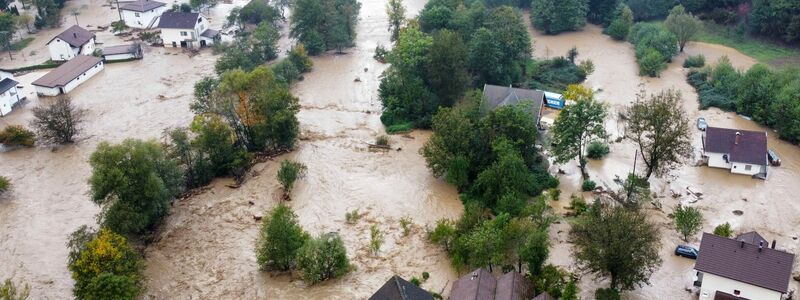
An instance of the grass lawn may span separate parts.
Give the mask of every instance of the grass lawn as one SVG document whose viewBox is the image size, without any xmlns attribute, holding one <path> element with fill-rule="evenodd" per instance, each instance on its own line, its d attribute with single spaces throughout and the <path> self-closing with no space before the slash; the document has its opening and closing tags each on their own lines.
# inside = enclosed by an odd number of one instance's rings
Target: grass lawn
<svg viewBox="0 0 800 300">
<path fill-rule="evenodd" d="M 28 37 L 23 39 L 22 39 L 11 44 L 11 49 L 14 51 L 20 51 L 28 46 L 34 39 L 33 37 Z"/>
<path fill-rule="evenodd" d="M 733 48 L 763 63 L 770 63 L 777 60 L 785 59 L 800 56 L 800 49 L 786 47 L 761 39 L 747 36 L 743 37 L 736 33 L 736 28 L 722 26 L 705 21 L 705 26 L 697 35 L 694 40 L 707 43 L 719 44 Z"/>
</svg>

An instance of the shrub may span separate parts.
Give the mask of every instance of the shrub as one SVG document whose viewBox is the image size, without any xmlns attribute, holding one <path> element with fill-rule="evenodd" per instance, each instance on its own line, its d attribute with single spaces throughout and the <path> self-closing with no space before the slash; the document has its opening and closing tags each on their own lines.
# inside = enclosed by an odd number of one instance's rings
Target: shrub
<svg viewBox="0 0 800 300">
<path fill-rule="evenodd" d="M 390 138 L 386 135 L 381 135 L 376 138 L 375 144 L 379 146 L 389 146 L 390 142 Z"/>
<path fill-rule="evenodd" d="M 652 48 L 648 48 L 639 60 L 639 75 L 645 76 L 655 77 L 659 76 L 660 73 L 667 68 L 666 62 L 663 56 L 656 50 Z"/>
<path fill-rule="evenodd" d="M 33 147 L 34 143 L 34 138 L 35 136 L 33 132 L 24 128 L 24 127 L 17 125 L 12 125 L 4 128 L 4 130 L 0 132 L 0 144 L 10 147 L 22 146 L 25 147 Z"/>
<path fill-rule="evenodd" d="M 30 288 L 28 284 L 26 283 L 20 288 L 11 281 L 11 279 L 7 279 L 2 283 L 0 283 L 0 300 L 26 300 L 29 296 Z"/>
<path fill-rule="evenodd" d="M 703 67 L 705 64 L 705 56 L 701 54 L 696 55 L 687 57 L 683 64 L 684 69 L 685 68 L 696 68 Z"/>
<path fill-rule="evenodd" d="M 594 181 L 587 179 L 582 184 L 582 190 L 585 191 L 590 191 L 595 189 L 596 188 L 596 184 Z"/>
<path fill-rule="evenodd" d="M 287 85 L 294 83 L 300 76 L 301 72 L 297 68 L 291 61 L 284 59 L 275 64 L 271 66 L 271 68 L 275 75 L 277 80 L 281 81 Z"/>
<path fill-rule="evenodd" d="M 674 213 L 675 224 L 675 228 L 683 237 L 684 241 L 688 241 L 688 237 L 697 233 L 702 227 L 702 215 L 700 211 L 696 208 L 692 207 L 686 207 L 679 204 Z"/>
<path fill-rule="evenodd" d="M 390 134 L 394 134 L 401 133 L 410 132 L 413 128 L 413 124 L 409 122 L 405 122 L 403 123 L 395 124 L 391 125 L 386 128 L 386 132 Z"/>
<path fill-rule="evenodd" d="M 606 156 L 609 152 L 609 145 L 603 142 L 597 141 L 593 141 L 588 145 L 587 150 L 587 157 L 591 159 L 599 160 Z"/>
<path fill-rule="evenodd" d="M 248 167 L 250 160 L 249 154 L 241 147 L 236 142 L 236 138 L 233 129 L 219 116 L 208 114 L 202 114 L 195 117 L 191 124 L 191 131 L 195 134 L 195 138 L 191 142 L 192 147 L 198 151 L 207 162 L 214 175 L 219 176 L 226 176 L 232 174 L 237 175 L 237 177 L 243 176 L 244 170 Z"/>
<path fill-rule="evenodd" d="M 77 299 L 134 299 L 141 291 L 142 270 L 143 264 L 140 257 L 128 244 L 124 237 L 106 228 L 102 228 L 99 232 L 92 232 L 84 226 L 70 236 L 70 257 L 68 268 L 72 273 L 72 277 L 75 281 L 74 294 Z"/>
<path fill-rule="evenodd" d="M 733 236 L 733 231 L 731 225 L 727 222 L 726 222 L 715 227 L 713 233 L 713 234 L 724 237 L 728 237 L 729 238 Z"/>
<path fill-rule="evenodd" d="M 421 285 L 421 281 L 417 277 L 413 277 L 408 281 L 411 283 L 415 285 L 415 286 L 419 286 Z"/>
<path fill-rule="evenodd" d="M 554 201 L 558 201 L 560 197 L 560 193 L 561 193 L 560 189 L 556 188 L 550 188 L 552 189 L 548 189 L 548 195 L 549 195 L 551 200 Z"/>
<path fill-rule="evenodd" d="M 352 225 L 356 223 L 357 223 L 361 216 L 358 209 L 354 209 L 353 211 L 347 212 L 345 216 L 346 218 L 346 223 Z"/>
<path fill-rule="evenodd" d="M 342 239 L 336 233 L 328 233 L 315 238 L 309 239 L 298 252 L 297 263 L 303 279 L 310 284 L 318 283 L 333 278 L 341 276 L 349 272 L 351 267 L 347 255 Z"/>
<path fill-rule="evenodd" d="M 379 252 L 380 248 L 383 243 L 383 235 L 382 233 L 377 226 L 378 225 L 372 225 L 370 229 L 370 249 L 372 250 L 373 254 L 377 254 Z"/>
<path fill-rule="evenodd" d="M 571 197 L 570 206 L 574 212 L 575 216 L 579 216 L 588 210 L 588 206 L 584 198 L 573 195 Z"/>
<path fill-rule="evenodd" d="M 595 299 L 598 300 L 620 300 L 620 296 L 618 291 L 612 288 L 600 288 L 595 291 Z"/>
<path fill-rule="evenodd" d="M 403 236 L 408 236 L 412 228 L 413 224 L 410 218 L 408 217 L 404 217 L 400 219 L 400 225 L 403 231 Z"/>
<path fill-rule="evenodd" d="M 4 194 L 6 192 L 11 189 L 11 185 L 12 186 L 8 178 L 3 176 L 0 176 L 0 195 Z"/>
<path fill-rule="evenodd" d="M 301 163 L 288 160 L 284 160 L 281 164 L 281 166 L 277 174 L 277 179 L 281 184 L 284 190 L 284 194 L 287 195 L 290 193 L 293 187 L 296 180 L 304 175 L 306 171 L 307 167 Z"/>
<path fill-rule="evenodd" d="M 607 34 L 616 40 L 625 40 L 630 32 L 630 25 L 625 20 L 619 19 L 615 19 L 609 26 L 606 30 Z"/>
<path fill-rule="evenodd" d="M 437 221 L 436 226 L 433 231 L 428 232 L 428 237 L 431 242 L 442 245 L 445 249 L 445 250 L 449 251 L 452 243 L 456 236 L 456 229 L 455 224 L 452 220 L 446 219 L 441 219 Z"/>
<path fill-rule="evenodd" d="M 258 242 L 256 248 L 256 256 L 258 264 L 262 269 L 287 271 L 294 266 L 297 256 L 298 251 L 308 239 L 308 235 L 298 223 L 297 217 L 289 207 L 283 204 L 280 204 L 270 212 L 268 217 L 263 221 Z"/>
<path fill-rule="evenodd" d="M 378 45 L 377 47 L 376 45 L 375 53 L 373 57 L 376 61 L 383 63 L 385 64 L 387 55 L 391 52 L 387 51 L 384 46 L 380 45 Z"/>
<path fill-rule="evenodd" d="M 302 43 L 297 43 L 289 52 L 288 59 L 293 63 L 295 67 L 300 73 L 304 73 L 310 71 L 313 67 L 313 62 L 308 55 L 307 51 L 305 47 Z"/>
<path fill-rule="evenodd" d="M 430 276 L 429 272 L 425 272 L 427 271 L 423 272 L 422 271 L 422 275 L 423 281 L 427 281 L 430 277 Z"/>
</svg>

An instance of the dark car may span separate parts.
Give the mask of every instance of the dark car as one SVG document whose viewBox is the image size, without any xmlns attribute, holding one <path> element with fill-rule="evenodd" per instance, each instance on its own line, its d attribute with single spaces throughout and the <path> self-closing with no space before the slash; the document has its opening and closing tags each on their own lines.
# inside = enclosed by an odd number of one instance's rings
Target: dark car
<svg viewBox="0 0 800 300">
<path fill-rule="evenodd" d="M 697 119 L 697 128 L 702 131 L 705 131 L 708 126 L 706 121 L 703 117 Z"/>
<path fill-rule="evenodd" d="M 776 166 L 780 166 L 781 164 L 781 160 L 779 156 L 777 155 L 773 149 L 769 149 L 768 152 L 768 159 L 771 165 Z"/>
<path fill-rule="evenodd" d="M 675 255 L 693 259 L 697 259 L 699 252 L 698 250 L 692 247 L 684 245 L 679 245 L 675 250 Z"/>
</svg>

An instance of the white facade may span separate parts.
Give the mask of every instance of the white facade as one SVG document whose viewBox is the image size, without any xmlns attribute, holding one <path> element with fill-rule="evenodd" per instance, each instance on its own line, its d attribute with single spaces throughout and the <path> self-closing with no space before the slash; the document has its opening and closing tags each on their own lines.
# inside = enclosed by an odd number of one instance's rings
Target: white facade
<svg viewBox="0 0 800 300">
<path fill-rule="evenodd" d="M 161 38 L 165 47 L 172 47 L 195 48 L 211 45 L 214 43 L 213 39 L 199 36 L 205 31 L 209 29 L 209 22 L 201 13 L 193 29 L 186 29 L 164 28 L 161 29 Z"/>
<path fill-rule="evenodd" d="M 34 85 L 38 95 L 41 96 L 57 96 L 61 94 L 65 94 L 70 92 L 78 86 L 104 69 L 104 62 L 101 61 L 96 65 L 91 68 L 82 74 L 72 80 L 62 87 L 49 87 Z"/>
<path fill-rule="evenodd" d="M 124 20 L 126 25 L 132 28 L 145 29 L 156 25 L 157 18 L 161 16 L 168 9 L 166 5 L 144 12 L 140 12 L 122 9 L 121 11 L 123 20 Z"/>
<path fill-rule="evenodd" d="M 4 116 L 10 113 L 14 105 L 20 100 L 18 92 L 15 86 L 0 94 L 0 116 Z"/>
<path fill-rule="evenodd" d="M 73 47 L 68 43 L 56 37 L 48 44 L 49 53 L 50 53 L 52 61 L 66 61 L 71 59 L 80 54 L 87 55 L 92 55 L 96 48 L 95 41 L 94 37 L 86 43 L 80 47 Z"/>
<path fill-rule="evenodd" d="M 699 300 L 713 300 L 717 291 L 720 291 L 732 295 L 749 299 L 758 300 L 781 300 L 782 293 L 772 290 L 741 282 L 727 278 L 708 273 L 703 273 L 702 284 L 700 288 Z"/>
<path fill-rule="evenodd" d="M 731 162 L 726 158 L 730 155 L 722 153 L 718 153 L 706 152 L 705 155 L 708 159 L 708 166 L 718 168 L 729 169 L 731 173 L 747 175 L 755 175 L 761 173 L 765 173 L 767 168 L 765 160 L 765 165 L 758 165 L 735 162 Z"/>
<path fill-rule="evenodd" d="M 111 61 L 122 60 L 133 59 L 137 56 L 133 53 L 124 53 L 122 54 L 103 55 L 103 56 L 106 61 Z"/>
</svg>

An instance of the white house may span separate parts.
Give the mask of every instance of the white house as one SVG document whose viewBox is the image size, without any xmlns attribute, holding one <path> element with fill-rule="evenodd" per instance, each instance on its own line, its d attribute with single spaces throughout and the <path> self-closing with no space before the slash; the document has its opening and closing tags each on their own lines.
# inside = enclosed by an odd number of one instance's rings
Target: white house
<svg viewBox="0 0 800 300">
<path fill-rule="evenodd" d="M 67 61 L 79 55 L 92 55 L 96 48 L 95 41 L 95 35 L 89 31 L 76 25 L 75 24 L 49 41 L 47 44 L 52 61 Z"/>
<path fill-rule="evenodd" d="M 708 127 L 705 132 L 705 136 L 703 140 L 704 153 L 703 156 L 708 160 L 708 166 L 720 168 L 729 169 L 732 173 L 750 175 L 761 175 L 765 177 L 768 169 L 767 148 L 767 136 L 766 132 L 751 131 L 734 129 L 712 127 Z"/>
<path fill-rule="evenodd" d="M 20 101 L 20 98 L 16 86 L 19 83 L 13 79 L 13 76 L 9 76 L 5 74 L 2 74 L 2 80 L 0 80 L 0 117 L 9 114 L 13 109 Z"/>
<path fill-rule="evenodd" d="M 102 49 L 102 56 L 104 60 L 109 61 L 127 60 L 134 59 L 138 59 L 143 57 L 141 44 L 135 44 L 119 45 L 106 47 Z"/>
<path fill-rule="evenodd" d="M 769 243 L 755 231 L 738 236 L 734 239 L 718 236 L 708 233 L 704 233 L 702 238 L 698 257 L 694 268 L 697 272 L 697 281 L 693 284 L 699 288 L 699 300 L 781 300 L 782 294 L 787 293 L 795 255 L 775 249 L 775 241 L 770 248 Z"/>
<path fill-rule="evenodd" d="M 128 3 L 120 7 L 122 18 L 127 26 L 134 28 L 145 29 L 151 28 L 162 14 L 168 9 L 165 3 L 147 0 L 139 0 L 134 2 Z"/>
<path fill-rule="evenodd" d="M 216 30 L 209 29 L 209 22 L 202 14 L 168 11 L 161 15 L 158 26 L 161 30 L 161 37 L 165 47 L 177 47 L 188 48 L 203 47 L 216 43 L 220 38 L 220 33 Z"/>
<path fill-rule="evenodd" d="M 94 56 L 79 55 L 43 76 L 32 83 L 36 90 L 38 95 L 43 96 L 56 96 L 60 94 L 66 94 L 104 69 L 104 64 L 102 59 Z"/>
</svg>

